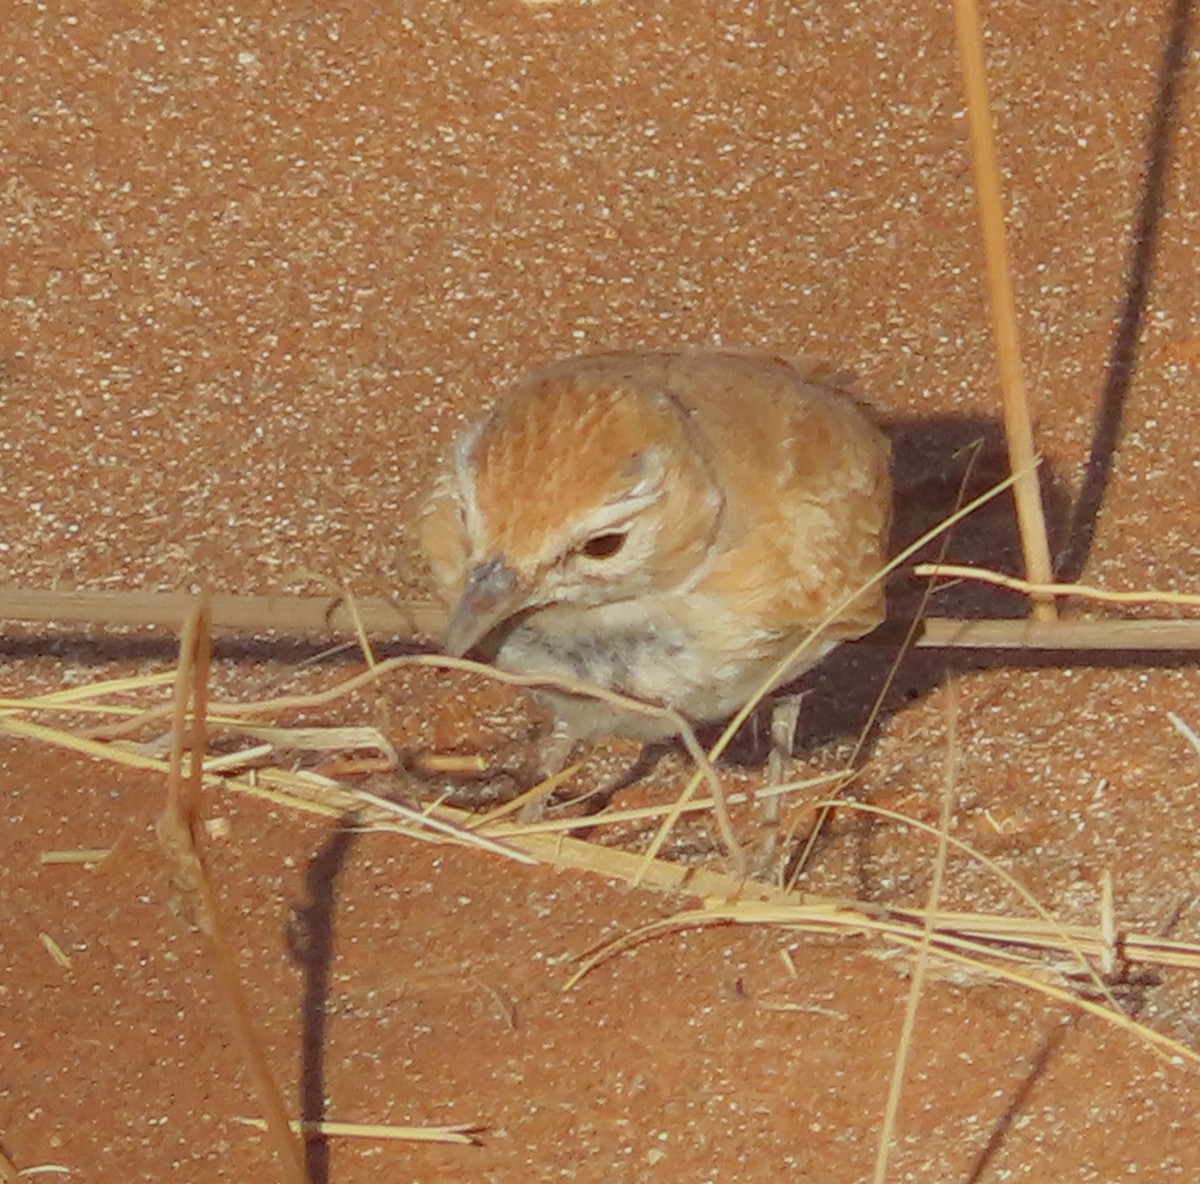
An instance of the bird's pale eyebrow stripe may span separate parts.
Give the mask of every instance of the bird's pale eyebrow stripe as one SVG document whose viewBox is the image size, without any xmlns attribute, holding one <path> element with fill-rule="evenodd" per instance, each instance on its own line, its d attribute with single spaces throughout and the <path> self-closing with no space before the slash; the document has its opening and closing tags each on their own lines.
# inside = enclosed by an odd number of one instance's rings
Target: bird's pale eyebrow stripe
<svg viewBox="0 0 1200 1184">
<path fill-rule="evenodd" d="M 454 446 L 454 468 L 468 540 L 472 545 L 481 537 L 483 525 L 478 503 L 473 454 L 490 416 L 475 422 L 462 432 Z"/>
</svg>

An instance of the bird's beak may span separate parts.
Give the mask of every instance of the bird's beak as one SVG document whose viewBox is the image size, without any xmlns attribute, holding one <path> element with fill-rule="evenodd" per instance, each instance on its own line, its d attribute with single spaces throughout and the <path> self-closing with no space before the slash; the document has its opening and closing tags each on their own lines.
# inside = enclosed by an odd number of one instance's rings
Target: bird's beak
<svg viewBox="0 0 1200 1184">
<path fill-rule="evenodd" d="M 507 564 L 501 554 L 475 565 L 469 574 L 465 589 L 452 612 L 443 647 L 445 653 L 452 656 L 463 656 L 485 638 L 489 632 L 522 606 L 523 596 L 516 573 Z"/>
</svg>

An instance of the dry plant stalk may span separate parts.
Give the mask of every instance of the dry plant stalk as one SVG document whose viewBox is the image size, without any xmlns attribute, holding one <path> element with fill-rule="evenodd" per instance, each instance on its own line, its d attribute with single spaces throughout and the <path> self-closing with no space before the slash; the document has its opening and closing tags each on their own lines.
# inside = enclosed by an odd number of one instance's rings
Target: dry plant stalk
<svg viewBox="0 0 1200 1184">
<path fill-rule="evenodd" d="M 1200 754 L 1200 736 L 1193 728 L 1174 712 L 1168 712 L 1168 719 L 1179 734 L 1185 738 L 1198 754 Z"/>
<path fill-rule="evenodd" d="M 308 708 L 329 704 L 351 691 L 372 684 L 400 667 L 422 666 L 479 674 L 514 686 L 535 689 L 548 686 L 617 705 L 632 712 L 667 719 L 697 767 L 696 782 L 684 792 L 689 800 L 701 782 L 708 784 L 713 800 L 713 812 L 728 853 L 740 875 L 744 870 L 744 858 L 730 820 L 722 782 L 688 722 L 675 710 L 652 705 L 582 681 L 534 675 L 521 675 L 468 660 L 437 655 L 418 655 L 383 660 L 327 691 L 312 695 L 286 696 L 250 704 L 211 703 L 212 713 L 230 719 L 242 719 L 252 715 L 267 715 L 297 708 Z M 119 724 L 101 729 L 108 740 L 135 732 L 172 713 L 172 707 L 166 706 L 145 710 Z M 50 739 L 49 730 L 25 721 L 0 720 L 0 730 Z M 93 738 L 78 738 L 94 756 L 102 754 L 105 746 Z M 148 758 L 140 758 L 150 767 L 155 763 Z"/>
<path fill-rule="evenodd" d="M 1011 983 L 1088 1012 L 1131 1034 L 1167 1058 L 1200 1065 L 1200 1053 L 1125 1014 L 1095 966 L 1110 974 L 1115 967 L 1117 950 L 1124 964 L 1166 966 L 1200 970 L 1200 947 L 1192 943 L 1118 931 L 1109 893 L 1103 893 L 1098 925 L 1091 927 L 1060 924 L 1020 882 L 992 859 L 948 833 L 958 758 L 951 726 L 942 817 L 937 828 L 898 813 L 863 803 L 829 803 L 895 820 L 937 837 L 938 852 L 930 904 L 922 910 L 895 909 L 864 902 L 814 899 L 780 892 L 775 899 L 754 901 L 748 893 L 732 904 L 728 894 L 715 893 L 703 908 L 653 922 L 591 950 L 563 988 L 568 990 L 600 963 L 651 938 L 694 927 L 721 924 L 773 925 L 802 932 L 871 935 L 915 952 L 919 963 L 934 958 L 969 970 L 978 977 Z M 938 904 L 947 855 L 952 846 L 982 863 L 1033 908 L 1036 918 L 942 912 Z M 1047 966 L 1037 955 L 1063 950 L 1076 970 L 1073 977 L 1061 966 Z M 1100 999 L 1083 997 L 1073 982 L 1081 970 Z M 909 1006 L 914 1016 L 922 970 L 915 978 Z M 1048 980 L 1047 974 L 1061 978 L 1068 986 Z"/>
<path fill-rule="evenodd" d="M 400 602 L 376 598 L 355 601 L 352 608 L 344 596 L 301 596 L 293 595 L 249 596 L 215 593 L 211 597 L 212 628 L 231 629 L 249 633 L 322 634 L 363 630 L 378 635 L 433 637 L 440 634 L 446 622 L 445 611 L 430 604 Z M 39 590 L 0 587 L 0 621 L 54 621 L 69 624 L 167 628 L 174 631 L 189 612 L 196 599 L 189 593 L 68 590 Z"/>
<path fill-rule="evenodd" d="M 215 976 L 230 1013 L 243 1060 L 265 1114 L 270 1138 L 287 1184 L 309 1184 L 301 1145 L 291 1132 L 280 1092 L 271 1074 L 238 971 L 235 951 L 220 923 L 217 898 L 199 852 L 199 802 L 206 745 L 207 690 L 210 654 L 210 619 L 208 598 L 204 595 L 185 619 L 174 697 L 166 807 L 158 825 L 158 836 L 171 866 L 173 886 L 208 941 L 214 957 Z M 184 754 L 189 758 L 184 773 Z"/>
<path fill-rule="evenodd" d="M 1022 549 L 1029 578 L 1038 583 L 1046 583 L 1054 577 L 1037 473 L 1031 420 L 1023 377 L 1014 297 L 1005 234 L 1004 217 L 984 61 L 981 25 L 976 0 L 954 0 L 954 13 L 968 117 L 982 237 L 1004 411 L 1005 430 L 1011 467 L 1017 478 L 1014 492 Z M 1053 601 L 1035 596 L 1032 609 L 1036 619 L 1053 620 L 1057 614 Z"/>
<path fill-rule="evenodd" d="M 947 618 L 927 618 L 923 623 L 923 632 L 916 642 L 918 648 L 950 648 L 1093 652 L 1192 652 L 1200 650 L 1200 619 L 1073 620 L 999 619 L 958 620 Z"/>
<path fill-rule="evenodd" d="M 1194 620 L 1144 619 L 1105 622 L 996 619 L 926 618 L 914 643 L 919 648 L 954 649 L 1022 649 L 1076 651 L 1160 651 L 1200 649 L 1200 628 Z M 193 599 L 189 594 L 128 592 L 46 591 L 0 588 L 0 622 L 16 621 L 140 628 L 174 626 Z M 221 608 L 213 623 L 228 631 L 285 637 L 338 634 L 356 631 L 344 606 L 328 598 L 293 596 L 264 597 L 225 595 L 213 598 Z M 440 636 L 446 624 L 445 611 L 433 604 L 370 599 L 355 601 L 365 634 L 412 642 Z M 854 642 L 856 646 L 894 646 L 895 632 L 885 628 Z M 1063 590 L 1062 595 L 1087 595 L 1075 585 L 1048 585 Z"/>
</svg>

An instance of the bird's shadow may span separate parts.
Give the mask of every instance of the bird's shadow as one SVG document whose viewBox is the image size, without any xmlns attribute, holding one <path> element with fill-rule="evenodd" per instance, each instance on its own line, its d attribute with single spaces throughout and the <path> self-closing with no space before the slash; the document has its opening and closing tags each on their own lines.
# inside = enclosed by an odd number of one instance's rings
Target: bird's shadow
<svg viewBox="0 0 1200 1184">
<path fill-rule="evenodd" d="M 845 643 L 796 683 L 782 689 L 803 698 L 795 749 L 798 755 L 858 737 L 872 717 L 882 687 L 900 656 L 898 672 L 859 748 L 865 759 L 887 718 L 943 683 L 949 672 L 990 660 L 968 651 L 916 650 L 902 654 L 907 627 L 919 615 L 971 618 L 1020 617 L 1027 611 L 1023 597 L 987 584 L 961 581 L 932 586 L 912 574 L 916 563 L 937 561 L 1021 572 L 1021 550 L 1012 491 L 1007 489 L 923 546 L 887 579 L 888 618 L 877 634 L 860 643 Z M 894 417 L 882 425 L 891 442 L 895 513 L 888 553 L 898 555 L 953 516 L 956 510 L 1003 482 L 1009 473 L 1003 426 L 997 419 L 983 416 L 938 415 Z M 1052 541 L 1067 520 L 1068 498 L 1054 472 L 1044 466 L 1038 473 Z M 728 752 L 732 763 L 755 766 L 763 763 L 768 752 L 760 722 L 741 733 Z"/>
<path fill-rule="evenodd" d="M 889 717 L 927 695 L 954 674 L 972 670 L 1003 668 L 1053 668 L 1063 664 L 1063 655 L 1053 651 L 917 649 L 902 653 L 907 626 L 919 615 L 958 618 L 1022 618 L 1029 612 L 1025 596 L 981 582 L 949 581 L 933 586 L 913 574 L 914 565 L 935 560 L 1017 573 L 1024 568 L 1012 489 L 1003 491 L 943 535 L 931 541 L 892 574 L 888 584 L 888 619 L 876 639 L 841 646 L 794 688 L 804 694 L 796 750 L 798 754 L 859 735 L 866 728 L 893 665 L 898 669 L 861 746 L 860 756 L 867 759 Z M 899 554 L 966 503 L 1003 481 L 1009 471 L 1003 428 L 998 420 L 985 417 L 939 416 L 898 419 L 884 426 L 892 440 L 896 509 L 890 553 Z M 1052 555 L 1069 552 L 1078 524 L 1066 486 L 1051 466 L 1043 464 L 1039 476 Z M 1195 663 L 1195 654 L 1130 652 L 1071 652 L 1071 667 L 1173 667 Z"/>
<path fill-rule="evenodd" d="M 980 582 L 956 581 L 931 585 L 913 574 L 916 564 L 937 561 L 1018 573 L 1024 569 L 1012 489 L 999 493 L 961 521 L 932 539 L 893 572 L 888 581 L 888 618 L 878 637 L 841 646 L 794 689 L 804 692 L 798 741 L 801 751 L 859 733 L 871 717 L 881 690 L 903 647 L 908 624 L 921 614 L 961 619 L 1019 617 L 1027 614 L 1027 601 L 1018 594 Z M 950 518 L 958 509 L 1001 483 L 1010 474 L 1004 432 L 998 419 L 981 416 L 939 415 L 895 418 L 883 425 L 892 445 L 895 512 L 889 552 L 897 556 Z M 913 650 L 904 654 L 861 751 L 865 758 L 888 717 L 942 684 L 951 672 L 996 662 L 996 656 L 968 651 Z M 1069 497 L 1053 468 L 1043 465 L 1038 473 L 1052 549 L 1057 547 L 1069 513 Z M 1012 662 L 1012 655 L 1002 654 L 999 661 Z"/>
</svg>

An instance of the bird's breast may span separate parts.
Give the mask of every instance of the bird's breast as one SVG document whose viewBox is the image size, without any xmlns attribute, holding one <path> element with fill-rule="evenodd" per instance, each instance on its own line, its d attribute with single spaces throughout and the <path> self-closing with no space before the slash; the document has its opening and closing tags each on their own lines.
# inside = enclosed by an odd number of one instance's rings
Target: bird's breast
<svg viewBox="0 0 1200 1184">
<path fill-rule="evenodd" d="M 695 646 L 695 637 L 677 622 L 635 603 L 620 605 L 588 606 L 552 606 L 519 620 L 500 643 L 497 653 L 498 664 L 514 670 L 580 680 L 638 698 L 674 705 L 672 691 L 679 680 L 681 671 Z"/>
<path fill-rule="evenodd" d="M 580 681 L 612 690 L 649 703 L 672 707 L 694 722 L 719 721 L 738 710 L 758 689 L 792 644 L 792 640 L 745 629 L 745 623 L 676 598 L 646 599 L 588 608 L 563 605 L 543 609 L 518 621 L 500 641 L 496 651 L 497 664 L 514 671 Z M 645 739 L 644 727 L 613 725 L 612 716 L 599 713 L 595 727 L 572 724 L 578 735 L 619 733 Z M 832 646 L 818 641 L 793 674 L 808 666 Z"/>
</svg>

